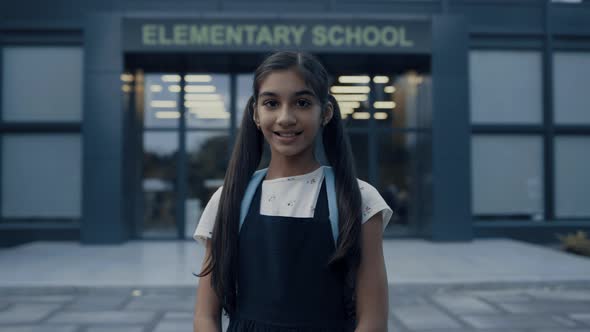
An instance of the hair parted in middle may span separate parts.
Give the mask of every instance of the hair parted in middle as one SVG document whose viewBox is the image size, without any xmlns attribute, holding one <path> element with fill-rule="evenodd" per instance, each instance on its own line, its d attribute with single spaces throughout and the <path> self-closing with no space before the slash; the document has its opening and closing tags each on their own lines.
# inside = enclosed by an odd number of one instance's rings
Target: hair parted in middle
<svg viewBox="0 0 590 332">
<path fill-rule="evenodd" d="M 356 275 L 360 261 L 361 203 L 361 195 L 357 181 L 356 170 L 348 136 L 345 132 L 338 103 L 329 92 L 329 76 L 323 65 L 312 55 L 304 52 L 278 51 L 268 56 L 255 71 L 253 83 L 253 93 L 248 100 L 241 122 L 241 126 L 225 176 L 211 241 L 211 254 L 207 259 L 204 270 L 197 276 L 201 277 L 211 273 L 211 283 L 226 313 L 231 316 L 236 311 L 236 301 L 238 262 L 238 247 L 240 208 L 242 199 L 252 176 L 260 165 L 264 146 L 264 137 L 254 121 L 254 113 L 260 86 L 266 77 L 274 71 L 295 70 L 303 79 L 319 100 L 323 113 L 329 101 L 333 106 L 333 115 L 330 121 L 321 126 L 322 137 L 325 156 L 334 173 L 339 219 L 339 233 L 335 252 L 328 263 L 330 267 L 339 271 L 343 271 L 346 276 L 346 283 L 351 293 L 353 304 L 356 281 Z"/>
</svg>

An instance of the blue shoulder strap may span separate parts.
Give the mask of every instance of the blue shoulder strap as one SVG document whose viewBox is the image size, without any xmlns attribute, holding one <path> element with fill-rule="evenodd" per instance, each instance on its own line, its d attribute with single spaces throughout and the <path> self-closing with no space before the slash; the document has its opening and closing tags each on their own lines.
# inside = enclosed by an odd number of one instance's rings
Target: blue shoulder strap
<svg viewBox="0 0 590 332">
<path fill-rule="evenodd" d="M 325 172 L 326 186 L 328 199 L 329 213 L 329 217 L 331 225 L 334 243 L 337 247 L 338 240 L 339 228 L 338 222 L 339 218 L 338 213 L 338 209 L 336 195 L 334 175 L 332 167 L 327 166 L 329 167 L 325 167 Z"/>
<path fill-rule="evenodd" d="M 240 215 L 240 219 L 239 230 L 241 230 L 243 223 L 248 212 L 248 210 L 254 195 L 257 187 L 264 177 L 268 169 L 269 168 L 265 168 L 259 170 L 254 173 L 247 187 L 243 198 L 241 204 Z"/>
<path fill-rule="evenodd" d="M 324 167 L 325 172 L 324 173 L 325 177 L 329 211 L 329 216 L 334 243 L 337 244 L 339 230 L 338 227 L 338 210 L 336 196 L 334 176 L 333 171 L 331 167 Z M 239 229 L 241 230 L 243 224 L 254 195 L 257 188 L 267 172 L 267 168 L 258 170 L 254 173 L 247 187 L 241 204 Z"/>
</svg>

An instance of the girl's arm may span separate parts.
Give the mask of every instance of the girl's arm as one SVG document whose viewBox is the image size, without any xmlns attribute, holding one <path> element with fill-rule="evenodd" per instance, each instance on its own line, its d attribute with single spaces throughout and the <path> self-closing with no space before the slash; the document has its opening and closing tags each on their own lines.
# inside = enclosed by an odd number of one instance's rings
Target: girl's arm
<svg viewBox="0 0 590 332">
<path fill-rule="evenodd" d="M 382 245 L 382 213 L 377 213 L 362 225 L 361 229 L 361 260 L 357 276 L 357 286 L 356 290 L 357 294 L 356 306 L 357 314 L 357 325 L 356 332 L 378 332 L 387 331 L 388 315 L 388 287 Z"/>
<path fill-rule="evenodd" d="M 197 289 L 195 309 L 193 323 L 193 332 L 221 332 L 221 306 L 218 298 L 211 286 L 211 273 L 200 278 Z M 206 251 L 205 258 L 203 261 L 203 268 L 211 251 L 211 240 L 206 240 Z"/>
</svg>

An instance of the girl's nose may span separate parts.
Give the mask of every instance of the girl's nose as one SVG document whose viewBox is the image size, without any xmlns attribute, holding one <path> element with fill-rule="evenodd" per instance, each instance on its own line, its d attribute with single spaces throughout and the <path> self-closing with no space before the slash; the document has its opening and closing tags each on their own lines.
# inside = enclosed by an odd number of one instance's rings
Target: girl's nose
<svg viewBox="0 0 590 332">
<path fill-rule="evenodd" d="M 288 107 L 290 106 L 285 106 L 281 108 L 277 121 L 278 124 L 285 127 L 288 126 L 292 125 L 296 123 L 296 118 L 294 112 Z"/>
</svg>

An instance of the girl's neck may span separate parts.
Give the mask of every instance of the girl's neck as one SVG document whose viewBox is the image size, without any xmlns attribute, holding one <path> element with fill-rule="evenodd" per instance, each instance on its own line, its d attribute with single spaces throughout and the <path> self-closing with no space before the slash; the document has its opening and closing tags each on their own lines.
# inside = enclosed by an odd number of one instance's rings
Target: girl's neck
<svg viewBox="0 0 590 332">
<path fill-rule="evenodd" d="M 321 165 L 316 159 L 298 162 L 287 160 L 276 160 L 271 159 L 265 178 L 265 180 L 271 180 L 273 179 L 301 175 L 309 173 L 319 168 Z"/>
</svg>

